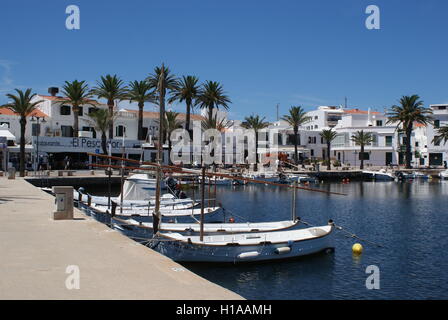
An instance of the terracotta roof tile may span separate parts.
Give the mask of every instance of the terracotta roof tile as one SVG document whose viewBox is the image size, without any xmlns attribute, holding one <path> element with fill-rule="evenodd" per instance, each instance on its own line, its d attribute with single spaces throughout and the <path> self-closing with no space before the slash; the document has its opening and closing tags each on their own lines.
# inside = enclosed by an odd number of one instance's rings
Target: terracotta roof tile
<svg viewBox="0 0 448 320">
<path fill-rule="evenodd" d="M 344 113 L 357 114 L 368 114 L 368 111 L 364 110 L 354 109 L 350 109 L 348 110 L 344 110 Z M 374 114 L 379 114 L 381 113 L 372 111 L 369 113 Z"/>
<path fill-rule="evenodd" d="M 16 116 L 20 116 L 8 107 L 2 107 L 4 108 L 0 108 L 0 115 L 5 115 Z M 38 109 L 33 110 L 28 116 L 31 117 L 31 116 L 44 117 L 48 117 L 48 115 L 44 113 L 40 110 Z"/>
<path fill-rule="evenodd" d="M 143 111 L 143 117 L 146 118 L 151 118 L 158 119 L 159 117 L 159 112 Z M 200 116 L 202 115 L 190 114 L 191 120 L 197 120 L 199 121 L 204 120 L 204 117 Z M 185 120 L 186 118 L 186 114 L 184 113 L 179 113 L 178 118 L 180 120 Z M 138 113 L 138 110 L 126 109 L 124 109 L 124 111 L 134 113 Z"/>
</svg>

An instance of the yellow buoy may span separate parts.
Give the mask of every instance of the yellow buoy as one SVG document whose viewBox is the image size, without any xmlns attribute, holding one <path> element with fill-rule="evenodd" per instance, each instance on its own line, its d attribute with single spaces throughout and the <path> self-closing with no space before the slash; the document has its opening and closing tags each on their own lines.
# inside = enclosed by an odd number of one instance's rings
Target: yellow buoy
<svg viewBox="0 0 448 320">
<path fill-rule="evenodd" d="M 361 254 L 363 250 L 363 246 L 361 244 L 357 243 L 356 243 L 352 246 L 352 250 L 353 254 L 357 254 L 357 255 Z"/>
</svg>

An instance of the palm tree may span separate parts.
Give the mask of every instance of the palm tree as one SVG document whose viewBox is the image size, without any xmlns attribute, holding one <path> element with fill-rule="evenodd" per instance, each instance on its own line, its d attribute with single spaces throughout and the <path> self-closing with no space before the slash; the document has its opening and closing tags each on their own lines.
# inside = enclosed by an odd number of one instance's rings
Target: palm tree
<svg viewBox="0 0 448 320">
<path fill-rule="evenodd" d="M 258 132 L 263 129 L 269 126 L 269 122 L 264 122 L 265 118 L 265 117 L 261 118 L 257 115 L 252 115 L 248 117 L 245 117 L 245 121 L 241 124 L 242 127 L 246 129 L 250 129 L 254 130 L 255 134 L 255 151 L 256 161 L 254 170 L 256 171 L 257 169 L 258 157 Z"/>
<path fill-rule="evenodd" d="M 423 107 L 423 102 L 418 95 L 414 95 L 410 96 L 404 96 L 399 100 L 400 104 L 392 106 L 391 111 L 386 114 L 388 118 L 387 123 L 397 123 L 397 129 L 401 126 L 406 135 L 406 168 L 408 169 L 412 168 L 411 163 L 412 156 L 411 145 L 411 137 L 414 123 L 426 125 L 431 123 L 432 117 L 431 118 L 432 111 L 431 109 Z"/>
<path fill-rule="evenodd" d="M 324 139 L 327 145 L 327 170 L 331 170 L 331 161 L 330 157 L 331 147 L 331 142 L 336 138 L 337 134 L 336 132 L 331 129 L 323 129 L 321 133 L 320 131 L 320 136 Z"/>
<path fill-rule="evenodd" d="M 37 95 L 35 93 L 31 94 L 32 90 L 33 89 L 29 88 L 24 92 L 22 90 L 16 89 L 17 95 L 10 94 L 6 94 L 7 97 L 12 100 L 11 102 L 2 106 L 10 109 L 16 113 L 20 116 L 20 157 L 20 165 L 19 169 L 21 178 L 25 176 L 25 133 L 27 120 L 26 119 L 36 108 L 43 100 L 40 100 L 33 102 L 30 101 Z"/>
<path fill-rule="evenodd" d="M 92 89 L 91 93 L 99 98 L 107 99 L 107 104 L 109 108 L 109 113 L 111 122 L 109 124 L 109 139 L 113 139 L 113 120 L 114 108 L 115 100 L 123 100 L 127 98 L 127 89 L 122 80 L 116 75 L 111 76 L 109 74 L 105 76 L 101 76 L 101 80 L 97 82 L 97 86 Z"/>
<path fill-rule="evenodd" d="M 306 115 L 306 113 L 302 108 L 301 106 L 292 106 L 289 111 L 289 114 L 282 117 L 282 120 L 286 121 L 287 123 L 293 127 L 294 135 L 295 155 L 295 163 L 297 166 L 298 162 L 298 131 L 299 127 L 308 122 L 311 120 L 311 117 Z"/>
<path fill-rule="evenodd" d="M 441 141 L 443 141 L 445 145 L 448 141 L 448 125 L 447 125 L 437 129 L 437 136 L 434 136 L 432 143 L 436 144 L 440 144 Z"/>
<path fill-rule="evenodd" d="M 130 102 L 137 102 L 139 110 L 138 115 L 138 140 L 144 140 L 147 138 L 143 136 L 143 111 L 145 102 L 149 102 L 156 103 L 155 97 L 154 93 L 150 91 L 151 87 L 147 81 L 135 81 L 129 83 L 128 98 Z"/>
<path fill-rule="evenodd" d="M 231 102 L 228 96 L 224 92 L 222 86 L 219 82 L 210 81 L 206 81 L 206 83 L 202 85 L 202 87 L 197 98 L 197 104 L 200 108 L 204 108 L 208 109 L 208 118 L 211 122 L 213 118 L 213 109 L 221 106 L 228 110 L 228 106 Z"/>
<path fill-rule="evenodd" d="M 151 75 L 148 76 L 146 80 L 149 84 L 150 88 L 154 89 L 154 91 L 158 99 L 159 111 L 159 128 L 158 151 L 158 159 L 161 160 L 164 132 L 163 126 L 165 117 L 165 99 L 167 91 L 173 92 L 177 90 L 179 86 L 178 79 L 171 73 L 170 69 L 162 64 L 162 67 L 156 67 Z"/>
<path fill-rule="evenodd" d="M 233 125 L 231 121 L 224 118 L 220 119 L 217 118 L 218 114 L 215 114 L 212 119 L 211 121 L 207 118 L 206 118 L 201 121 L 201 125 L 203 130 L 214 129 L 218 130 L 220 132 L 224 132 L 225 129 L 230 127 Z"/>
<path fill-rule="evenodd" d="M 62 102 L 70 104 L 71 103 L 74 117 L 73 133 L 74 137 L 78 137 L 79 125 L 79 111 L 81 106 L 88 104 L 93 105 L 90 100 L 91 94 L 85 81 L 79 81 L 75 80 L 71 82 L 66 81 L 62 88 L 62 93 L 65 97 Z"/>
<path fill-rule="evenodd" d="M 101 132 L 101 144 L 103 152 L 103 154 L 107 155 L 108 153 L 107 146 L 107 142 L 106 131 L 107 133 L 109 127 L 111 122 L 112 124 L 115 116 L 115 112 L 111 116 L 108 110 L 106 109 L 97 109 L 91 113 L 89 115 L 92 120 L 92 124 L 95 128 L 97 130 Z"/>
<path fill-rule="evenodd" d="M 165 122 L 164 124 L 166 137 L 168 141 L 169 149 L 169 154 L 171 155 L 172 144 L 171 137 L 172 132 L 177 129 L 182 127 L 182 125 L 181 121 L 177 120 L 179 113 L 171 111 L 167 111 L 165 114 Z"/>
<path fill-rule="evenodd" d="M 169 100 L 170 103 L 177 101 L 181 102 L 185 101 L 186 105 L 186 124 L 185 129 L 190 133 L 190 115 L 194 100 L 196 100 L 199 92 L 199 88 L 198 83 L 199 79 L 194 76 L 183 76 L 179 83 L 178 88 L 174 90 L 172 95 Z"/>
<path fill-rule="evenodd" d="M 353 141 L 356 145 L 360 145 L 360 158 L 361 162 L 360 167 L 361 170 L 364 169 L 364 149 L 365 145 L 367 145 L 373 142 L 373 137 L 372 133 L 361 130 L 362 131 L 358 131 L 351 137 L 351 141 Z"/>
</svg>

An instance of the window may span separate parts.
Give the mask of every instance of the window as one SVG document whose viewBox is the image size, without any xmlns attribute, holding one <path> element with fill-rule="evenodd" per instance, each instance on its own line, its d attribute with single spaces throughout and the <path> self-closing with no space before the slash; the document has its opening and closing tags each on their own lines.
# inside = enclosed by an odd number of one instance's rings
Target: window
<svg viewBox="0 0 448 320">
<path fill-rule="evenodd" d="M 310 149 L 310 155 L 313 156 L 314 156 L 314 150 L 312 149 Z"/>
<path fill-rule="evenodd" d="M 62 137 L 73 137 L 73 130 L 72 126 L 63 126 L 62 124 L 61 129 L 61 133 Z"/>
<path fill-rule="evenodd" d="M 126 130 L 124 126 L 122 125 L 118 125 L 116 128 L 116 132 L 115 136 L 119 137 L 123 137 L 124 133 L 125 135 Z"/>
<path fill-rule="evenodd" d="M 386 136 L 385 139 L 385 145 L 388 146 L 392 146 L 392 141 L 393 137 L 391 136 Z"/>
<path fill-rule="evenodd" d="M 434 128 L 439 128 L 440 126 L 440 120 L 434 120 Z"/>
<path fill-rule="evenodd" d="M 10 127 L 10 123 L 8 122 L 0 122 L 0 126 L 6 125 L 4 126 L 7 126 L 5 127 L 9 129 Z"/>
<path fill-rule="evenodd" d="M 78 107 L 79 109 L 78 114 L 79 116 L 83 116 L 83 107 Z"/>
<path fill-rule="evenodd" d="M 95 138 L 96 138 L 96 132 L 94 128 L 92 127 L 84 127 L 86 126 L 82 127 L 82 131 L 85 131 L 92 132 L 92 137 Z"/>
<path fill-rule="evenodd" d="M 380 127 L 383 126 L 383 121 L 381 120 L 377 120 L 376 122 L 376 126 Z"/>
<path fill-rule="evenodd" d="M 40 135 L 40 124 L 34 123 L 32 125 L 32 136 L 36 136 Z"/>
<path fill-rule="evenodd" d="M 439 106 L 439 110 L 446 110 L 446 106 Z"/>
<path fill-rule="evenodd" d="M 419 146 L 419 142 L 417 140 L 415 143 L 415 147 L 418 147 Z"/>
<path fill-rule="evenodd" d="M 66 105 L 62 105 L 60 108 L 60 114 L 63 115 L 70 115 L 71 113 L 71 107 Z"/>
<path fill-rule="evenodd" d="M 89 107 L 88 109 L 88 113 L 89 115 L 99 109 L 95 107 Z"/>
<path fill-rule="evenodd" d="M 321 144 L 324 144 L 324 139 L 325 138 L 321 137 Z"/>
<path fill-rule="evenodd" d="M 318 116 L 315 116 L 314 119 L 317 120 L 318 118 Z"/>
<path fill-rule="evenodd" d="M 359 160 L 363 160 L 362 159 L 366 160 L 370 160 L 370 153 L 368 152 L 361 153 L 360 151 L 359 156 Z"/>
</svg>

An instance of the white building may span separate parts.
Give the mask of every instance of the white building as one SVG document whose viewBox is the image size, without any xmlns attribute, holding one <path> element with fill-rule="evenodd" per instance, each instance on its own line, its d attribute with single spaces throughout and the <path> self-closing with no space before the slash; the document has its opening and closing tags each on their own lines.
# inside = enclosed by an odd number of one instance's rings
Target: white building
<svg viewBox="0 0 448 320">
<path fill-rule="evenodd" d="M 448 162 L 448 144 L 446 144 L 442 141 L 439 143 L 434 143 L 434 139 L 437 135 L 437 129 L 444 126 L 448 126 L 448 104 L 434 104 L 429 106 L 433 112 L 433 124 L 430 124 L 426 127 L 427 145 L 425 165 L 434 166 L 446 166 L 446 162 Z"/>
</svg>

